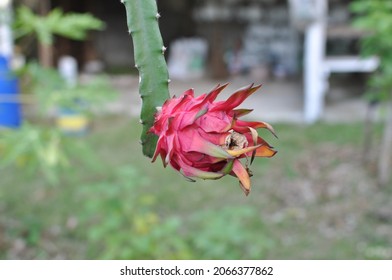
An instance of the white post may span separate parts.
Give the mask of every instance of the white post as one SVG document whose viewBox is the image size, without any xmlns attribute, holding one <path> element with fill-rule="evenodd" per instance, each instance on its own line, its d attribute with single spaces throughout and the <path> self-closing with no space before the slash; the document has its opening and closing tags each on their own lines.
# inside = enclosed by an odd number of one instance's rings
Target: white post
<svg viewBox="0 0 392 280">
<path fill-rule="evenodd" d="M 323 63 L 325 55 L 326 18 L 327 4 L 325 0 L 319 0 L 317 3 L 322 12 L 322 16 L 318 18 L 307 27 L 305 35 L 304 58 L 304 86 L 305 90 L 304 109 L 304 117 L 306 123 L 313 123 L 319 119 L 322 113 L 324 104 L 324 95 L 325 87 L 323 73 Z"/>
<path fill-rule="evenodd" d="M 62 56 L 59 60 L 58 66 L 58 70 L 60 74 L 64 79 L 69 87 L 73 87 L 77 85 L 78 77 L 78 73 L 77 62 L 75 58 L 71 56 Z"/>
<path fill-rule="evenodd" d="M 11 7 L 12 5 L 12 1 L 10 0 L 0 0 L 0 56 L 7 57 L 5 58 L 10 59 L 12 57 L 13 53 L 13 43 L 11 27 L 11 19 L 12 11 Z"/>
</svg>

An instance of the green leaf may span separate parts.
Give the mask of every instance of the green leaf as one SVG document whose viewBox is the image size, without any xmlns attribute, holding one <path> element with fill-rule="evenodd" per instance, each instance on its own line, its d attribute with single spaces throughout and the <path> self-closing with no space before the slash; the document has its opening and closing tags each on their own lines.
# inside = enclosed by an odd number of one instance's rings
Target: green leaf
<svg viewBox="0 0 392 280">
<path fill-rule="evenodd" d="M 105 26 L 103 22 L 92 15 L 88 13 L 81 14 L 79 13 L 64 13 L 61 9 L 57 8 L 52 10 L 45 16 L 36 15 L 26 6 L 20 6 L 16 12 L 16 17 L 14 25 L 14 33 L 17 38 L 28 35 L 34 35 L 41 44 L 48 45 L 53 44 L 53 39 L 54 35 L 57 35 L 76 40 L 84 40 L 87 36 L 87 32 L 90 30 L 102 30 Z"/>
</svg>

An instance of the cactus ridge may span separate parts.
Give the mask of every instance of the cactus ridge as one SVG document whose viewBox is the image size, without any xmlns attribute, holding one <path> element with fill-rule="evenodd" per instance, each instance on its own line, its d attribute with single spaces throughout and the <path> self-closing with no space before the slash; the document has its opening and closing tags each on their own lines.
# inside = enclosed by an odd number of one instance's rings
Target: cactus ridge
<svg viewBox="0 0 392 280">
<path fill-rule="evenodd" d="M 141 142 L 143 146 L 143 154 L 151 158 L 154 153 L 157 141 L 157 136 L 148 132 L 153 125 L 157 106 L 161 107 L 164 102 L 170 97 L 168 85 L 169 81 L 167 66 L 164 56 L 166 48 L 163 44 L 158 22 L 160 15 L 157 10 L 156 0 L 121 0 L 126 9 L 128 30 L 132 37 L 133 41 L 134 49 L 135 67 L 138 69 L 140 78 L 139 83 L 139 93 L 142 100 L 142 106 L 140 118 L 143 128 L 141 138 Z"/>
</svg>

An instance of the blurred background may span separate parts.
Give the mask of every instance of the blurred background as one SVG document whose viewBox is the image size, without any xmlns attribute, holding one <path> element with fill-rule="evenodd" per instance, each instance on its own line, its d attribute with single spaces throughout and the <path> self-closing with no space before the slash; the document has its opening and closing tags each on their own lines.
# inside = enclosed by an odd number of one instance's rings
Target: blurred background
<svg viewBox="0 0 392 280">
<path fill-rule="evenodd" d="M 256 159 L 253 166 L 252 191 L 248 198 L 244 196 L 236 180 L 226 177 L 218 181 L 187 182 L 181 175 L 157 162 L 153 164 L 141 153 L 139 116 L 141 103 L 138 93 L 138 74 L 134 66 L 132 41 L 127 31 L 125 10 L 120 1 L 67 0 L 0 0 L 0 258 L 5 259 L 392 259 L 392 188 L 391 179 L 392 136 L 390 90 L 392 86 L 392 59 L 389 54 L 392 40 L 392 9 L 390 1 L 355 0 L 158 0 L 161 33 L 167 50 L 166 57 L 171 80 L 170 91 L 177 96 L 191 87 L 199 94 L 207 92 L 218 83 L 231 82 L 220 98 L 225 98 L 236 89 L 254 82 L 263 84 L 262 88 L 245 102 L 241 107 L 255 109 L 248 118 L 270 122 L 278 133 L 278 140 L 265 131 L 259 133 L 279 151 L 273 159 Z"/>
</svg>

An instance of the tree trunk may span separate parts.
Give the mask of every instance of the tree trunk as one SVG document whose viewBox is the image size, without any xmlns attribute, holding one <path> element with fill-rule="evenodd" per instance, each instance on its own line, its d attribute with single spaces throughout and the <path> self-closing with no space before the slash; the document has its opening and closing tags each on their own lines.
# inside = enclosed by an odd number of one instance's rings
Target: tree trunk
<svg viewBox="0 0 392 280">
<path fill-rule="evenodd" d="M 48 68 L 53 66 L 53 46 L 51 45 L 45 45 L 39 42 L 38 47 L 38 55 L 40 64 L 44 67 Z M 50 1 L 48 0 L 40 0 L 39 3 L 39 11 L 40 15 L 44 16 L 47 15 L 50 10 Z"/>
<path fill-rule="evenodd" d="M 223 39 L 223 23 L 217 21 L 214 23 L 212 23 L 212 27 L 213 31 L 212 33 L 211 56 L 211 65 L 212 77 L 219 80 L 224 79 L 228 77 L 228 73 L 224 60 L 224 52 L 222 43 Z"/>
<path fill-rule="evenodd" d="M 370 152 L 371 148 L 373 145 L 373 140 L 375 116 L 377 105 L 379 105 L 374 102 L 369 102 L 367 109 L 364 125 L 364 139 L 362 155 L 361 157 L 363 165 L 366 166 L 374 160 L 374 158 L 373 153 Z"/>
<path fill-rule="evenodd" d="M 387 105 L 387 115 L 381 145 L 380 155 L 378 163 L 378 184 L 381 186 L 386 186 L 390 180 L 392 168 L 391 164 L 392 154 L 392 101 L 389 101 Z"/>
<path fill-rule="evenodd" d="M 49 68 L 53 66 L 53 49 L 52 45 L 45 45 L 41 43 L 39 43 L 38 49 L 39 53 L 38 55 L 40 64 L 44 67 L 47 68 Z"/>
</svg>

